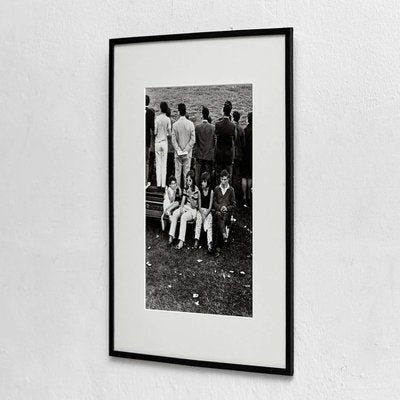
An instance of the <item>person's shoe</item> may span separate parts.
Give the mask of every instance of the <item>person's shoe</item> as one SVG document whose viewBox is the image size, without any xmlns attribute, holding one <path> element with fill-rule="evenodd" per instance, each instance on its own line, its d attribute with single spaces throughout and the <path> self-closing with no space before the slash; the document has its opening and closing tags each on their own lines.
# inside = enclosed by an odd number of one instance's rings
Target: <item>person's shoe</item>
<svg viewBox="0 0 400 400">
<path fill-rule="evenodd" d="M 168 244 L 171 245 L 172 245 L 174 238 L 170 235 L 169 237 Z"/>
<path fill-rule="evenodd" d="M 212 243 L 211 241 L 208 245 L 208 249 L 207 249 L 209 254 L 212 254 L 213 250 Z"/>
<path fill-rule="evenodd" d="M 217 247 L 215 252 L 215 256 L 217 259 L 220 255 L 220 249 L 221 248 Z"/>
<path fill-rule="evenodd" d="M 198 249 L 199 245 L 199 241 L 196 239 L 194 243 L 194 247 L 193 245 L 194 249 Z"/>
<path fill-rule="evenodd" d="M 182 249 L 184 245 L 183 241 L 180 240 L 178 244 L 175 248 L 178 250 Z"/>
</svg>

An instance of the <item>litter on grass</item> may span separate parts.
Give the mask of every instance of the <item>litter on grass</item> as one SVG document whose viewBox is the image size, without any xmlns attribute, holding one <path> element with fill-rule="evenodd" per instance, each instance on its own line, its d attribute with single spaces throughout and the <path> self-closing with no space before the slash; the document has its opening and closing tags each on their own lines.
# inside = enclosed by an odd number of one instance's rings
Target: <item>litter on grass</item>
<svg viewBox="0 0 400 400">
<path fill-rule="evenodd" d="M 242 275 L 245 275 L 245 272 L 244 271 L 240 271 L 241 276 Z"/>
<path fill-rule="evenodd" d="M 201 259 L 197 259 L 197 262 L 200 263 L 204 260 Z"/>
<path fill-rule="evenodd" d="M 197 298 L 200 296 L 196 293 L 194 293 L 193 296 L 193 298 Z"/>
<path fill-rule="evenodd" d="M 147 266 L 151 266 L 152 265 L 148 260 L 146 263 Z"/>
</svg>

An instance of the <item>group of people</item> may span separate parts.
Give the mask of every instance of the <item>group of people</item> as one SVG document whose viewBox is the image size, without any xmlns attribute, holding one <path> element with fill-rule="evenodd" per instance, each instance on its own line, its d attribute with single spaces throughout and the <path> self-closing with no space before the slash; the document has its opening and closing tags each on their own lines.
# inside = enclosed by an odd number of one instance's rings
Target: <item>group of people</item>
<svg viewBox="0 0 400 400">
<path fill-rule="evenodd" d="M 244 129 L 238 124 L 241 116 L 238 111 L 232 111 L 232 102 L 226 101 L 222 109 L 223 115 L 216 123 L 212 125 L 208 107 L 202 106 L 202 122 L 195 126 L 188 118 L 185 104 L 181 103 L 178 106 L 179 119 L 172 124 L 170 116 L 171 112 L 166 102 L 160 102 L 160 114 L 156 116 L 154 110 L 149 107 L 150 99 L 146 94 L 146 182 L 149 187 L 155 166 L 157 187 L 165 188 L 164 201 L 164 214 L 170 219 L 169 244 L 173 244 L 175 237 L 178 219 L 180 222 L 177 249 L 181 249 L 185 241 L 187 222 L 196 221 L 194 247 L 197 249 L 202 228 L 207 233 L 207 246 L 210 253 L 216 250 L 218 255 L 221 243 L 228 241 L 229 223 L 236 204 L 235 190 L 232 186 L 233 178 L 240 182 L 243 205 L 247 207 L 251 198 L 252 174 L 252 112 L 247 113 L 248 124 Z M 167 165 L 173 154 L 174 173 L 169 177 L 167 186 Z M 213 235 L 213 216 L 211 210 L 215 210 L 216 230 Z M 180 203 L 176 200 L 182 196 Z M 182 176 L 185 182 L 182 186 Z"/>
<path fill-rule="evenodd" d="M 247 114 L 247 126 L 243 129 L 240 125 L 241 114 L 237 111 L 232 111 L 232 105 L 231 101 L 226 101 L 222 110 L 223 115 L 215 124 L 211 123 L 210 113 L 208 107 L 202 106 L 202 121 L 195 126 L 188 118 L 185 104 L 179 103 L 178 108 L 179 117 L 172 125 L 171 118 L 171 111 L 166 102 L 160 102 L 160 114 L 156 116 L 154 110 L 149 107 L 150 99 L 147 94 L 145 100 L 146 126 L 146 181 L 149 186 L 155 171 L 157 187 L 165 188 L 168 169 L 175 176 L 178 186 L 182 188 L 182 180 L 192 168 L 195 172 L 195 184 L 200 188 L 200 176 L 202 172 L 209 172 L 212 184 L 219 184 L 219 177 L 222 170 L 226 168 L 230 177 L 230 182 L 237 186 L 244 204 L 247 205 L 251 199 L 252 177 L 252 111 Z"/>
</svg>

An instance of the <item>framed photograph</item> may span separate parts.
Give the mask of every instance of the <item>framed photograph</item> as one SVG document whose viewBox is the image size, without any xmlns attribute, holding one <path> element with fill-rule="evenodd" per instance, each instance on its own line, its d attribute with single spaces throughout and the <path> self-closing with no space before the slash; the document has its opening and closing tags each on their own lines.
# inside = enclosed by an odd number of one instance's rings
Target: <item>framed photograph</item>
<svg viewBox="0 0 400 400">
<path fill-rule="evenodd" d="M 110 296 L 109 354 L 113 356 L 196 366 L 288 375 L 293 375 L 293 167 L 292 28 L 199 33 L 110 39 L 109 105 Z"/>
</svg>

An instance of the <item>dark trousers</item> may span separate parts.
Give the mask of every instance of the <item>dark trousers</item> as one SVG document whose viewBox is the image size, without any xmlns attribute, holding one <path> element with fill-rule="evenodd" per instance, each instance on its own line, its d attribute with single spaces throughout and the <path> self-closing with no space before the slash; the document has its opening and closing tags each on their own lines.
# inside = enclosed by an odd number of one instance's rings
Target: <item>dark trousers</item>
<svg viewBox="0 0 400 400">
<path fill-rule="evenodd" d="M 155 171 L 155 153 L 154 151 L 150 151 L 149 154 L 149 158 L 148 175 L 147 179 L 151 184 L 154 180 L 153 178 Z"/>
<path fill-rule="evenodd" d="M 225 169 L 229 174 L 229 181 L 231 185 L 232 180 L 233 162 L 231 161 L 225 161 L 227 162 L 221 161 L 217 161 L 215 166 L 216 168 L 216 185 L 219 185 L 220 183 L 220 177 L 221 171 Z"/>
<path fill-rule="evenodd" d="M 226 231 L 226 226 L 229 226 L 230 224 L 231 217 L 231 213 L 227 212 L 224 213 L 220 211 L 216 211 L 215 215 L 217 220 L 216 227 L 215 241 L 215 245 L 216 247 L 220 247 L 222 240 L 222 234 L 227 232 Z"/>
<path fill-rule="evenodd" d="M 210 176 L 210 180 L 212 177 L 212 173 L 213 161 L 209 160 L 196 159 L 195 166 L 195 182 L 199 189 L 201 186 L 200 177 L 202 172 L 208 172 Z"/>
</svg>

